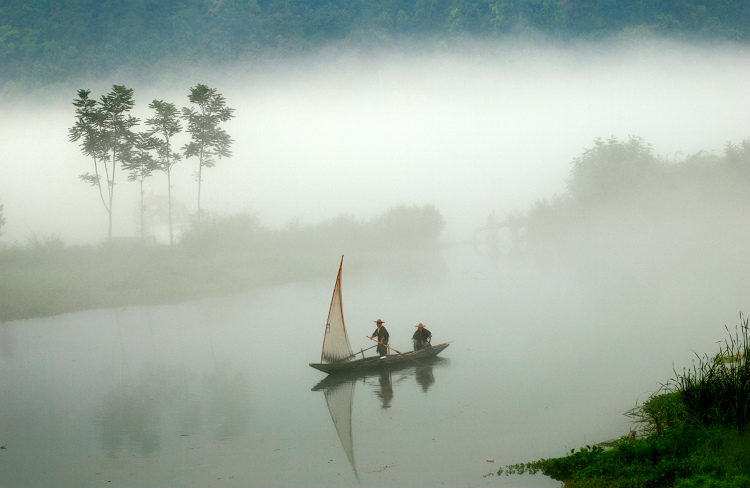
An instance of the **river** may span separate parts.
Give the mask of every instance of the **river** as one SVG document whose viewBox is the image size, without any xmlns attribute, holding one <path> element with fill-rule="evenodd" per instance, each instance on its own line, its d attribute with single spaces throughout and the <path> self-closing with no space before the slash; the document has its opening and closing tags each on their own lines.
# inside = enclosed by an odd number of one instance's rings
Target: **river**
<svg viewBox="0 0 750 488">
<path fill-rule="evenodd" d="M 723 326 L 736 316 L 737 297 L 701 294 L 696 286 L 657 300 L 609 300 L 572 277 L 569 269 L 501 260 L 493 265 L 468 248 L 447 250 L 445 269 L 428 280 L 393 279 L 387 276 L 348 276 L 345 258 L 343 281 L 344 312 L 353 349 L 369 348 L 374 319 L 382 318 L 391 332 L 391 346 L 408 351 L 415 324 L 423 321 L 433 333 L 435 342 L 453 341 L 437 362 L 327 385 L 324 374 L 307 365 L 319 360 L 324 326 L 339 259 L 332 255 L 330 279 L 245 292 L 237 295 L 172 305 L 97 310 L 0 324 L 0 486 L 6 487 L 363 486 L 559 487 L 559 483 L 541 475 L 499 476 L 493 474 L 505 465 L 564 455 L 571 449 L 625 435 L 632 426 L 624 412 L 643 401 L 689 359 L 725 336 Z"/>
</svg>

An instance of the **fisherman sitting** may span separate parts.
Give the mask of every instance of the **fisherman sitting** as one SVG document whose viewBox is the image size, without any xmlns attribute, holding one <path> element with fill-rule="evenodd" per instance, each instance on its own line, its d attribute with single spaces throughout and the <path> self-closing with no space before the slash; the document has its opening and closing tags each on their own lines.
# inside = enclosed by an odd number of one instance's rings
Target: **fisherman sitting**
<svg viewBox="0 0 750 488">
<path fill-rule="evenodd" d="M 414 333 L 412 338 L 414 346 L 415 351 L 423 349 L 427 347 L 431 347 L 431 333 L 421 322 L 416 326 L 418 330 Z"/>
</svg>

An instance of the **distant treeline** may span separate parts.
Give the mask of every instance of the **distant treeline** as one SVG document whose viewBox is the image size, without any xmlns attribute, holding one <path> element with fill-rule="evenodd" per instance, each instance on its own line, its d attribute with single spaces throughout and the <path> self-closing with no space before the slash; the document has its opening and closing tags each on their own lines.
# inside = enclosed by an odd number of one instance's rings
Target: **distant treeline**
<svg viewBox="0 0 750 488">
<path fill-rule="evenodd" d="M 703 219 L 715 220 L 717 213 L 727 219 L 745 216 L 750 200 L 750 138 L 738 144 L 727 143 L 722 155 L 702 151 L 674 161 L 654 154 L 652 147 L 641 138 L 633 136 L 624 142 L 613 137 L 607 140 L 599 139 L 579 157 L 574 159 L 566 183 L 566 192 L 553 198 L 537 201 L 526 213 L 508 216 L 506 223 L 517 231 L 524 228 L 528 241 L 538 244 L 552 240 L 560 244 L 559 237 L 569 235 L 583 228 L 590 229 L 593 221 L 609 228 L 645 222 L 684 221 L 686 233 L 703 229 Z"/>
<path fill-rule="evenodd" d="M 364 272 L 398 281 L 419 279 L 443 272 L 439 238 L 445 223 L 436 207 L 428 206 L 397 206 L 367 222 L 345 215 L 317 224 L 291 225 L 285 230 L 275 230 L 262 226 L 256 216 L 244 214 L 202 220 L 184 234 L 179 244 L 164 246 L 139 239 L 110 239 L 99 245 L 69 246 L 56 236 L 30 236 L 26 245 L 0 246 L 0 322 L 97 308 L 177 303 L 199 298 L 237 293 L 247 289 L 325 278 L 334 279 L 340 256 L 348 255 L 347 274 L 351 277 Z"/>
<path fill-rule="evenodd" d="M 654 154 L 651 147 L 637 136 L 625 141 L 615 139 L 599 140 L 572 162 L 565 193 L 549 199 L 538 201 L 525 211 L 500 218 L 494 228 L 511 230 L 513 255 L 536 260 L 563 273 L 573 272 L 580 281 L 591 286 L 589 291 L 602 300 L 614 300 L 625 294 L 633 294 L 647 301 L 658 300 L 674 288 L 691 287 L 697 293 L 727 293 L 750 297 L 750 255 L 747 250 L 750 231 L 750 138 L 738 144 L 727 143 L 722 154 L 701 152 L 685 157 L 661 157 Z"/>
<path fill-rule="evenodd" d="M 168 68 L 187 63 L 223 62 L 268 54 L 299 52 L 334 42 L 355 45 L 381 45 L 393 42 L 464 38 L 489 39 L 510 35 L 539 34 L 552 40 L 599 39 L 624 33 L 693 39 L 750 40 L 750 4 L 745 0 L 642 0 L 623 2 L 604 2 L 585 0 L 243 0 L 230 1 L 210 0 L 68 0 L 63 2 L 47 0 L 4 0 L 0 5 L 0 87 L 10 82 L 16 86 L 61 82 L 80 76 L 100 76 L 123 70 L 156 67 Z"/>
</svg>

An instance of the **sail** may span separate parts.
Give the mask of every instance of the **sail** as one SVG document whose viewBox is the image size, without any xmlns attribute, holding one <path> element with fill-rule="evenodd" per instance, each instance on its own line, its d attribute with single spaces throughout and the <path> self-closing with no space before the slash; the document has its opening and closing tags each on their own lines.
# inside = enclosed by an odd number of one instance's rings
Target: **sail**
<svg viewBox="0 0 750 488">
<path fill-rule="evenodd" d="M 344 450 L 356 477 L 359 481 L 354 454 L 354 448 L 352 430 L 352 416 L 353 396 L 355 381 L 348 381 L 325 388 L 324 393 L 331 417 Z"/>
<path fill-rule="evenodd" d="M 352 353 L 347 334 L 344 321 L 342 300 L 341 295 L 341 282 L 343 259 L 343 255 L 335 284 L 327 321 L 326 326 L 321 357 L 321 361 L 335 362 L 344 360 L 352 356 Z"/>
</svg>

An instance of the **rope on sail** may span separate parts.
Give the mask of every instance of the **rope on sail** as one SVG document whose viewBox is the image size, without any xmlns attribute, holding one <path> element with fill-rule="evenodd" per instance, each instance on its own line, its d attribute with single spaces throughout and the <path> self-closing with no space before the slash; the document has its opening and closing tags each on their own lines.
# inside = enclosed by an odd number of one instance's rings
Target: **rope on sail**
<svg viewBox="0 0 750 488">
<path fill-rule="evenodd" d="M 321 361 L 335 362 L 344 360 L 352 356 L 352 353 L 345 326 L 341 293 L 341 281 L 343 261 L 343 255 L 341 261 L 333 293 L 326 326 L 321 357 Z"/>
</svg>

